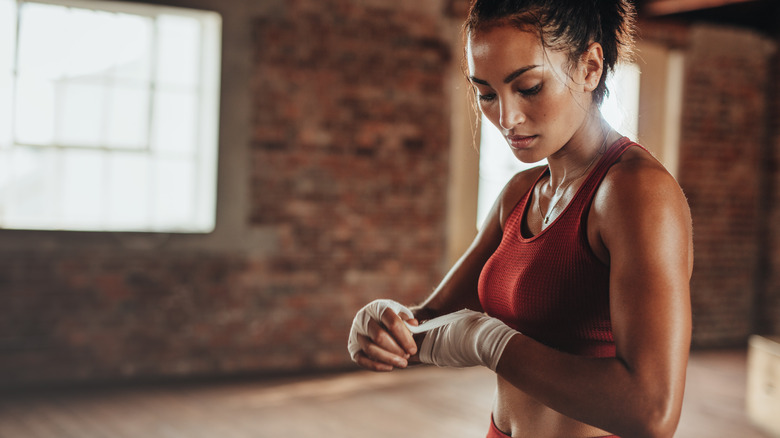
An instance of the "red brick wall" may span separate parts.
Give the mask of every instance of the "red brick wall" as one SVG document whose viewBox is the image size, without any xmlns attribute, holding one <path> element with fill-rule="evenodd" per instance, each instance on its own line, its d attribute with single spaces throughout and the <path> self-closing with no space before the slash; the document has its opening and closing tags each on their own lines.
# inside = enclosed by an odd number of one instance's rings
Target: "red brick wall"
<svg viewBox="0 0 780 438">
<path fill-rule="evenodd" d="M 293 2 L 280 17 L 263 17 L 254 21 L 255 66 L 252 77 L 253 115 L 251 194 L 251 224 L 275 228 L 282 241 L 276 254 L 261 263 L 270 277 L 266 281 L 274 314 L 282 317 L 280 329 L 294 331 L 293 345 L 306 345 L 306 354 L 316 354 L 315 363 L 342 364 L 346 326 L 355 310 L 375 297 L 395 297 L 402 301 L 417 300 L 435 285 L 442 270 L 448 165 L 448 115 L 445 82 L 451 49 L 440 37 L 443 15 L 427 15 L 424 7 L 394 7 L 394 2 L 374 2 L 366 7 L 352 0 Z M 289 361 L 289 346 L 276 346 L 279 361 Z"/>
<path fill-rule="evenodd" d="M 763 295 L 759 275 L 762 218 L 759 214 L 762 192 L 760 186 L 762 154 L 766 140 L 767 87 L 769 79 L 770 56 L 775 46 L 767 39 L 747 30 L 700 26 L 694 26 L 690 32 L 686 56 L 679 176 L 680 182 L 688 197 L 694 220 L 695 266 L 691 285 L 694 316 L 694 345 L 709 346 L 741 344 L 754 328 L 752 318 L 756 301 Z"/>
<path fill-rule="evenodd" d="M 679 158 L 679 180 L 689 200 L 694 222 L 695 264 L 691 285 L 694 322 L 693 346 L 706 347 L 744 345 L 747 336 L 753 333 L 780 333 L 780 298 L 777 275 L 780 259 L 778 202 L 772 202 L 762 181 L 766 178 L 773 182 L 776 201 L 778 183 L 777 166 L 766 162 L 780 151 L 780 137 L 771 145 L 771 126 L 767 126 L 772 100 L 768 93 L 776 76 L 771 67 L 778 42 L 752 30 L 700 24 L 687 26 L 668 21 L 642 22 L 642 38 L 681 50 L 685 57 L 684 87 Z M 775 216 L 767 217 L 767 209 Z"/>
<path fill-rule="evenodd" d="M 113 251 L 109 253 L 75 251 L 71 253 L 45 254 L 34 252 L 0 255 L 0 276 L 3 310 L 0 320 L 1 346 L 0 372 L 2 385 L 90 380 L 116 379 L 120 377 L 197 374 L 243 371 L 248 364 L 264 364 L 262 353 L 251 348 L 263 331 L 251 326 L 256 315 L 261 315 L 262 298 L 247 293 L 240 283 L 241 275 L 247 268 L 244 260 L 220 255 L 156 254 Z"/>
</svg>

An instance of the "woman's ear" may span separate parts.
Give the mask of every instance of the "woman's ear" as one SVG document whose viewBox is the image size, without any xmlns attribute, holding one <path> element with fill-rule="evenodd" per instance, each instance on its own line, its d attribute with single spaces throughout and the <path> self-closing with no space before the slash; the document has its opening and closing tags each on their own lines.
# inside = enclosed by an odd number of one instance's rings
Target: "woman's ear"
<svg viewBox="0 0 780 438">
<path fill-rule="evenodd" d="M 599 43 L 595 42 L 590 44 L 587 50 L 582 55 L 580 61 L 580 67 L 584 75 L 584 79 L 583 84 L 586 92 L 593 92 L 597 87 L 601 79 L 604 63 L 603 51 L 602 47 Z"/>
</svg>

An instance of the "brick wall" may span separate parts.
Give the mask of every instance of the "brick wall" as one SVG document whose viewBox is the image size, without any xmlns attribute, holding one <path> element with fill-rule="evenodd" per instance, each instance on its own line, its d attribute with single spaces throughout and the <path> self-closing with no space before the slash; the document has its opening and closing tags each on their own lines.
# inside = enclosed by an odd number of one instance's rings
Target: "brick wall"
<svg viewBox="0 0 780 438">
<path fill-rule="evenodd" d="M 174 235 L 0 231 L 0 386 L 244 373 L 274 373 L 350 366 L 345 343 L 354 311 L 376 297 L 393 297 L 404 302 L 419 301 L 439 280 L 443 270 L 448 167 L 449 121 L 446 80 L 452 57 L 444 28 L 447 7 L 441 1 L 255 0 L 165 0 L 167 5 L 216 10 L 222 14 L 224 28 L 217 230 L 210 235 Z"/>
<path fill-rule="evenodd" d="M 442 270 L 448 165 L 448 114 L 444 80 L 451 57 L 449 44 L 439 37 L 442 16 L 422 14 L 422 8 L 396 7 L 394 2 L 311 1 L 294 3 L 279 17 L 260 17 L 253 22 L 255 66 L 252 77 L 253 115 L 251 194 L 251 224 L 275 228 L 282 239 L 278 253 L 262 263 L 269 273 L 268 286 L 274 295 L 269 305 L 285 318 L 279 328 L 296 332 L 294 345 L 304 345 L 328 364 L 341 364 L 347 323 L 356 309 L 375 297 L 394 297 L 405 302 L 417 300 L 434 286 Z M 279 361 L 288 360 L 288 350 L 278 349 Z"/>
<path fill-rule="evenodd" d="M 746 30 L 700 25 L 695 25 L 688 32 L 685 53 L 685 76 L 681 128 L 679 181 L 689 199 L 694 223 L 695 267 L 691 284 L 694 319 L 694 346 L 725 346 L 742 344 L 755 328 L 754 311 L 762 308 L 763 290 L 760 268 L 763 217 L 761 209 L 764 193 L 760 185 L 764 145 L 767 140 L 766 114 L 767 108 L 766 90 L 769 83 L 770 61 L 776 44 L 759 34 Z"/>
</svg>

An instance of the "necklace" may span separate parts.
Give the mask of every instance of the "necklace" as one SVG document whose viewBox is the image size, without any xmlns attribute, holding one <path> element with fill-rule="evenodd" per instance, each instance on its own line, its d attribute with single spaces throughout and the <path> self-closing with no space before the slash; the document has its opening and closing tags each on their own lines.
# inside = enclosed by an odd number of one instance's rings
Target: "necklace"
<svg viewBox="0 0 780 438">
<path fill-rule="evenodd" d="M 554 192 L 553 197 L 560 191 L 562 190 L 561 194 L 548 210 L 546 215 L 542 212 L 541 205 L 541 188 L 539 199 L 537 203 L 538 210 L 540 215 L 543 219 L 543 226 L 549 224 L 550 218 L 558 204 L 559 204 L 567 188 L 576 181 L 583 177 L 601 154 L 602 153 L 596 153 L 591 161 L 585 169 L 577 177 L 559 185 Z M 606 144 L 607 138 L 608 136 L 605 134 L 604 140 L 599 150 L 602 150 Z"/>
</svg>

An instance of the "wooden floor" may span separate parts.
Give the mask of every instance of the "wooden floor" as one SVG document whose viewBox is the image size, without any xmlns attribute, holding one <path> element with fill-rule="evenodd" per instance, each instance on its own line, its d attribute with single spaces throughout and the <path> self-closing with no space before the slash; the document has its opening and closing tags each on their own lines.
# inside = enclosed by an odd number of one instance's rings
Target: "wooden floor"
<svg viewBox="0 0 780 438">
<path fill-rule="evenodd" d="M 190 385 L 161 385 L 156 387 L 62 391 L 46 394 L 0 395 L 0 437 L 7 438 L 158 438 L 201 437 L 216 438 L 351 437 L 393 438 L 415 436 L 446 437 L 484 437 L 488 426 L 494 379 L 491 372 L 478 368 L 463 370 L 427 368 L 385 374 L 359 372 L 321 377 L 291 379 L 268 382 L 239 382 Z M 745 351 L 695 352 L 691 358 L 683 416 L 676 436 L 680 438 L 769 438 L 749 424 L 744 413 Z"/>
</svg>

